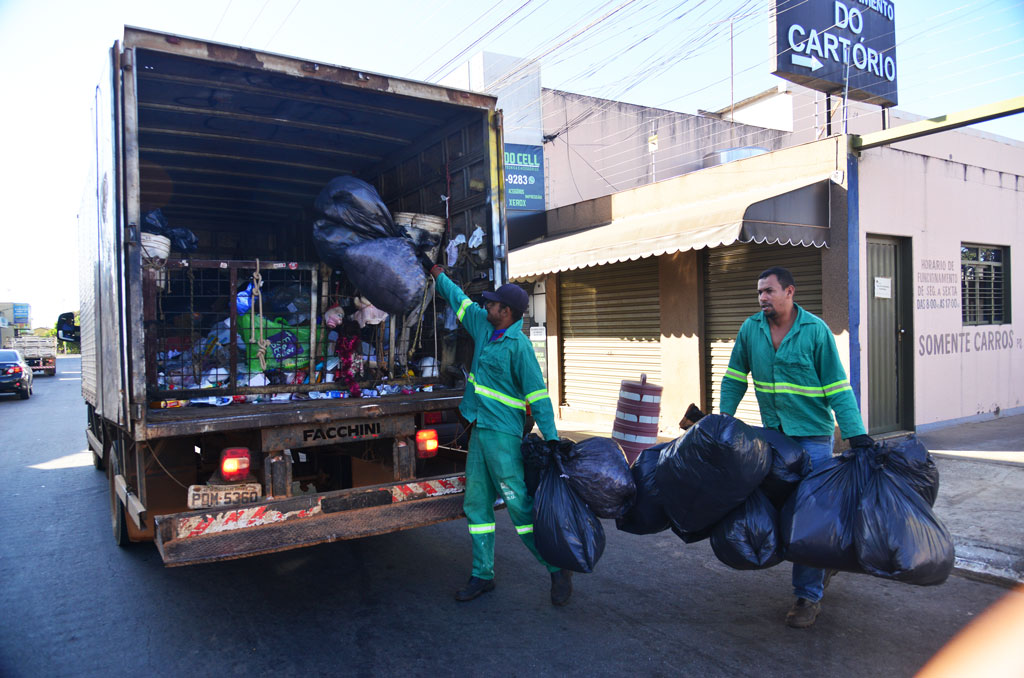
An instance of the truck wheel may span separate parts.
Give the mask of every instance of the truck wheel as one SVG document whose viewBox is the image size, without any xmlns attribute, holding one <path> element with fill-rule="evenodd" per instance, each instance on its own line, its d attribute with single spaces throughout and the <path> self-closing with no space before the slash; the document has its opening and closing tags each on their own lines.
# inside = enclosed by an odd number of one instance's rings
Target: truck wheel
<svg viewBox="0 0 1024 678">
<path fill-rule="evenodd" d="M 51 368 L 47 370 L 46 374 L 51 377 L 54 377 L 56 373 L 56 368 Z"/>
<path fill-rule="evenodd" d="M 125 511 L 125 507 L 117 495 L 115 479 L 119 472 L 119 442 L 114 442 L 108 459 L 107 472 L 109 482 L 111 521 L 115 544 L 120 547 L 128 546 L 129 542 Z"/>
</svg>

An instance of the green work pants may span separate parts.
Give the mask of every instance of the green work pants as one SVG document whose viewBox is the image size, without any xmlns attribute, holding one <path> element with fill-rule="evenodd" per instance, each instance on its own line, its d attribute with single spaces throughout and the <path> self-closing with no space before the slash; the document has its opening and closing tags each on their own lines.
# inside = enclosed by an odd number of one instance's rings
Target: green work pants
<svg viewBox="0 0 1024 678">
<path fill-rule="evenodd" d="M 467 517 L 472 541 L 473 562 L 472 575 L 481 579 L 494 579 L 494 543 L 495 523 L 494 504 L 498 495 L 503 499 L 513 524 L 522 541 L 538 560 L 552 573 L 560 569 L 545 562 L 536 549 L 533 536 L 533 499 L 527 495 L 520 447 L 521 439 L 516 436 L 475 426 L 471 434 L 466 471 L 466 489 L 464 499 L 464 511 Z"/>
</svg>

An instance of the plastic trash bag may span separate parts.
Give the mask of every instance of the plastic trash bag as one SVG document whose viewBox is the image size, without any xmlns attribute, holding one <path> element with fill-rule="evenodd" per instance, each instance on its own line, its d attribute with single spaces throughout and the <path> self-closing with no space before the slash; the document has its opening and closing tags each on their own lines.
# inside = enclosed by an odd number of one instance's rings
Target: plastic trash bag
<svg viewBox="0 0 1024 678">
<path fill-rule="evenodd" d="M 619 518 L 632 506 L 636 488 L 626 456 L 619 444 L 610 438 L 594 437 L 575 444 L 562 458 L 564 472 L 568 475 L 568 482 L 599 518 Z"/>
<path fill-rule="evenodd" d="M 402 315 L 408 312 L 422 302 L 426 285 L 426 277 L 419 262 L 413 245 L 403 238 L 381 238 L 350 246 L 341 254 L 342 265 L 349 279 L 374 306 L 390 314 Z"/>
<path fill-rule="evenodd" d="M 160 208 L 146 212 L 143 216 L 141 231 L 157 235 L 166 236 L 169 229 L 169 225 L 166 218 L 163 214 Z"/>
<path fill-rule="evenodd" d="M 865 455 L 869 460 L 869 468 L 854 529 L 857 559 L 863 571 L 878 577 L 924 586 L 941 584 L 947 579 L 953 569 L 955 557 L 953 541 L 949 531 L 933 513 L 927 501 L 905 477 L 902 469 L 898 470 L 890 464 L 893 459 L 903 457 L 874 448 Z"/>
<path fill-rule="evenodd" d="M 550 464 L 551 451 L 548 444 L 536 434 L 531 433 L 523 438 L 520 450 L 523 458 L 524 476 L 527 494 L 532 497 L 535 493 L 540 480 L 541 473 Z"/>
<path fill-rule="evenodd" d="M 542 473 L 534 498 L 534 537 L 537 550 L 547 563 L 557 567 L 583 573 L 591 573 L 602 554 L 605 546 L 605 536 L 602 524 L 572 488 L 564 475 L 559 455 L 553 455 L 551 464 Z"/>
<path fill-rule="evenodd" d="M 363 242 L 368 238 L 354 231 L 350 228 L 327 219 L 321 219 L 314 222 L 313 227 L 313 238 L 315 248 L 321 260 L 336 268 L 340 268 L 342 264 L 341 253 L 350 246 Z"/>
<path fill-rule="evenodd" d="M 160 208 L 145 213 L 143 217 L 141 231 L 169 238 L 172 250 L 186 253 L 194 251 L 198 248 L 199 241 L 193 232 L 186 228 L 171 228 Z"/>
<path fill-rule="evenodd" d="M 848 449 L 841 456 L 835 457 L 816 468 L 801 482 L 781 511 L 779 522 L 784 554 L 787 560 L 818 568 L 860 572 L 854 541 L 856 519 L 867 471 L 866 456 Z"/>
<path fill-rule="evenodd" d="M 699 542 L 709 538 L 711 536 L 714 526 L 710 526 L 698 531 L 684 531 L 674 525 L 670 525 L 672 530 L 684 543 L 690 544 Z"/>
<path fill-rule="evenodd" d="M 929 452 L 914 434 L 908 438 L 888 440 L 878 443 L 874 449 L 879 453 L 887 456 L 887 468 L 907 481 L 930 506 L 934 505 L 939 490 L 939 472 Z"/>
<path fill-rule="evenodd" d="M 262 293 L 264 313 L 271 316 L 284 319 L 288 324 L 297 326 L 310 321 L 311 300 L 308 288 L 304 290 L 303 285 L 296 283 L 278 283 L 264 286 Z"/>
<path fill-rule="evenodd" d="M 771 450 L 765 439 L 743 422 L 728 415 L 719 414 L 706 416 L 662 451 L 655 476 L 656 485 L 666 511 L 675 526 L 684 532 L 697 533 L 713 525 L 746 499 L 761 483 L 767 475 L 771 461 Z"/>
<path fill-rule="evenodd" d="M 334 178 L 324 187 L 314 202 L 315 209 L 326 218 L 345 227 L 366 239 L 386 237 L 402 237 L 404 231 L 395 224 L 389 211 L 373 186 L 355 177 L 346 175 Z"/>
<path fill-rule="evenodd" d="M 733 510 L 723 519 L 716 524 L 711 535 L 711 543 L 713 551 L 721 562 L 735 569 L 742 570 L 765 569 L 773 566 L 782 561 L 781 549 L 778 537 L 778 512 L 763 492 L 755 490 L 743 504 Z"/>
<path fill-rule="evenodd" d="M 760 486 L 761 490 L 777 509 L 781 509 L 801 480 L 810 472 L 812 465 L 810 457 L 798 442 L 776 430 L 754 427 L 755 431 L 763 436 L 771 448 L 771 465 L 768 473 Z"/>
<path fill-rule="evenodd" d="M 638 535 L 659 533 L 670 527 L 670 521 L 661 503 L 655 481 L 655 473 L 660 455 L 662 450 L 671 444 L 663 443 L 641 452 L 632 465 L 631 472 L 636 489 L 633 505 L 622 517 L 616 519 L 616 526 L 618 530 Z"/>
</svg>

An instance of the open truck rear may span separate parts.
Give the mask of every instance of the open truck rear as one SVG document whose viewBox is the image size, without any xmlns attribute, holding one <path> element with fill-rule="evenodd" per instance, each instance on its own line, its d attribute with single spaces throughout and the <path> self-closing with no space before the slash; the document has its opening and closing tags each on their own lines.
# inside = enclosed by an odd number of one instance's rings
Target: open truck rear
<svg viewBox="0 0 1024 678">
<path fill-rule="evenodd" d="M 82 390 L 87 407 L 87 438 L 96 466 L 108 472 L 112 529 L 118 544 L 153 539 L 168 566 L 217 561 L 427 525 L 461 516 L 465 455 L 456 444 L 462 432 L 456 414 L 471 354 L 470 341 L 429 285 L 417 311 L 359 327 L 353 313 L 366 305 L 343 271 L 320 262 L 312 236 L 315 198 L 332 178 L 349 174 L 371 183 L 391 211 L 441 223 L 440 257 L 458 235 L 484 242 L 471 250 L 462 245 L 452 275 L 472 296 L 505 279 L 500 115 L 492 97 L 299 59 L 128 27 L 109 53 L 109 77 L 96 87 L 94 105 L 95 161 L 80 213 Z M 155 217 L 193 237 L 193 251 L 155 250 L 152 235 L 144 232 Z M 274 336 L 292 340 L 290 360 L 275 361 Z M 340 309 L 348 323 L 332 329 L 324 322 L 331 309 Z"/>
</svg>

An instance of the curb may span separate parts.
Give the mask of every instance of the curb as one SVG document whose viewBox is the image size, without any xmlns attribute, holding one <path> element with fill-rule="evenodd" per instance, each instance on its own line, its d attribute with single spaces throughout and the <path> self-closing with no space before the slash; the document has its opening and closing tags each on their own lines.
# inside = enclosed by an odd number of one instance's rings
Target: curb
<svg viewBox="0 0 1024 678">
<path fill-rule="evenodd" d="M 1007 586 L 1015 586 L 1024 582 L 1024 550 L 1014 547 L 994 545 L 954 535 L 955 559 L 954 570 L 960 574 L 980 578 Z"/>
</svg>

